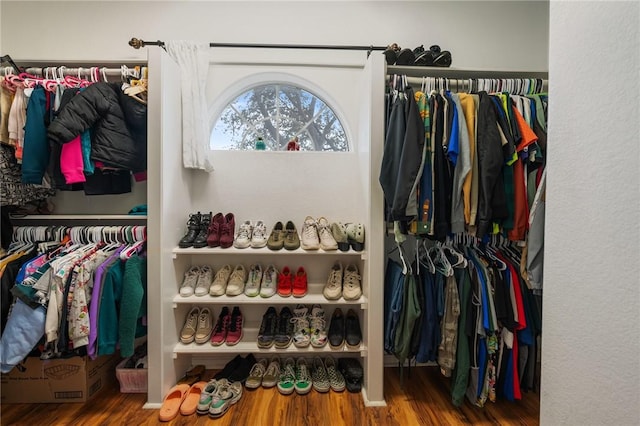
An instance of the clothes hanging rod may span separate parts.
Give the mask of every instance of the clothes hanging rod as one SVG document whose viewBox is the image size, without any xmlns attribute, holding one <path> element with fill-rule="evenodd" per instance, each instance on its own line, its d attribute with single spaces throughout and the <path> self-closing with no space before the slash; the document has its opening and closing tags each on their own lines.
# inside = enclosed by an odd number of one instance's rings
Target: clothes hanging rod
<svg viewBox="0 0 640 426">
<path fill-rule="evenodd" d="M 309 49 L 332 50 L 360 50 L 369 52 L 374 51 L 383 51 L 388 48 L 385 46 L 377 46 L 339 45 L 313 45 L 275 44 L 265 44 L 243 43 L 215 43 L 211 42 L 208 46 L 213 47 L 251 48 L 268 48 L 291 49 Z M 165 44 L 164 42 L 159 40 L 155 41 L 146 41 L 136 38 L 132 38 L 129 42 L 130 46 L 136 49 L 146 46 L 159 46 L 164 48 Z"/>
<path fill-rule="evenodd" d="M 57 73 L 62 73 L 63 76 L 68 75 L 78 76 L 78 73 L 89 76 L 92 72 L 92 68 L 97 68 L 100 74 L 104 73 L 108 76 L 121 76 L 124 71 L 120 68 L 92 67 L 80 67 L 74 68 L 60 67 L 30 67 L 23 70 L 23 72 L 37 76 L 44 76 L 49 68 L 49 75 L 55 68 Z M 6 75 L 7 73 L 3 66 L 0 70 L 0 75 Z"/>
</svg>

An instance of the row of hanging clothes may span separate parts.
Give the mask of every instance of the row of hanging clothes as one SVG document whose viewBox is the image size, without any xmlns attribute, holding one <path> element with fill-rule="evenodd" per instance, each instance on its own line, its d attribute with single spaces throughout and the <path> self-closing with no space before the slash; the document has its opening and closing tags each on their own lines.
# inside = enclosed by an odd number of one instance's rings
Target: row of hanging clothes
<svg viewBox="0 0 640 426">
<path fill-rule="evenodd" d="M 459 407 L 466 397 L 473 405 L 482 406 L 487 402 L 502 398 L 512 401 L 521 399 L 522 392 L 539 389 L 538 350 L 541 332 L 541 298 L 532 292 L 522 274 L 520 250 L 504 238 L 492 237 L 490 243 L 483 243 L 474 237 L 458 237 L 454 240 L 448 239 L 443 243 L 418 238 L 410 251 L 405 244 L 395 246 L 396 257 L 390 256 L 385 270 L 384 348 L 387 353 L 395 355 L 401 365 L 410 359 L 420 363 L 437 362 L 443 375 L 451 378 L 452 403 Z"/>
<path fill-rule="evenodd" d="M 2 166 L 2 177 L 0 184 L 2 206 L 22 206 L 31 201 L 38 200 L 54 195 L 56 190 L 83 191 L 88 195 L 131 193 L 132 177 L 137 181 L 146 180 L 147 112 L 147 67 L 130 68 L 124 65 L 118 69 L 108 69 L 103 67 L 77 68 L 58 67 L 30 68 L 20 73 L 12 67 L 0 68 L 0 162 Z"/>
<path fill-rule="evenodd" d="M 121 356 L 126 357 L 133 355 L 135 339 L 147 335 L 146 316 L 146 226 L 25 226 L 14 228 L 14 239 L 6 255 L 0 259 L 2 320 L 0 343 L 0 371 L 5 374 L 29 355 L 36 355 L 44 359 L 77 355 L 88 355 L 93 358 L 114 353 L 119 349 Z"/>
</svg>

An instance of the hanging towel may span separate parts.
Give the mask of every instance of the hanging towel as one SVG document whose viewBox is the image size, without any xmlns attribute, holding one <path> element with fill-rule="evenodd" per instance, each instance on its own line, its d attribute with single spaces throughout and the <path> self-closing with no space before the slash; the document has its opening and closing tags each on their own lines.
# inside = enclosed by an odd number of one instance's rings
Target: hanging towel
<svg viewBox="0 0 640 426">
<path fill-rule="evenodd" d="M 207 44 L 188 41 L 170 41 L 165 42 L 168 54 L 176 61 L 180 68 L 181 74 L 182 102 L 183 156 L 183 167 L 202 170 L 209 172 L 213 171 L 213 167 L 208 157 L 209 150 L 208 145 L 210 139 L 209 130 L 209 117 L 205 95 L 209 62 L 209 48 Z"/>
</svg>

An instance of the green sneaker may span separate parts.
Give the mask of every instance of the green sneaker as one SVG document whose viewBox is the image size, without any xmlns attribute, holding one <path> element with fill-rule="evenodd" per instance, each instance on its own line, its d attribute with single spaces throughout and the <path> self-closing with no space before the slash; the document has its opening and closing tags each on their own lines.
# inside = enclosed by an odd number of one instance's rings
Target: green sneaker
<svg viewBox="0 0 640 426">
<path fill-rule="evenodd" d="M 298 394 L 308 394 L 312 387 L 312 381 L 307 364 L 306 360 L 303 358 L 298 358 L 296 366 L 296 370 L 295 389 Z"/>
<path fill-rule="evenodd" d="M 218 387 L 212 398 L 208 413 L 211 418 L 218 418 L 224 415 L 232 405 L 239 401 L 242 395 L 242 386 L 241 382 L 230 382 L 224 378 L 219 381 Z"/>
<path fill-rule="evenodd" d="M 293 358 L 286 358 L 281 368 L 280 373 L 280 378 L 277 387 L 280 393 L 286 395 L 293 393 L 295 387 L 296 375 L 295 366 L 295 362 Z"/>
<path fill-rule="evenodd" d="M 204 415 L 208 413 L 212 400 L 213 396 L 217 389 L 218 385 L 218 381 L 214 379 L 210 380 L 202 391 L 198 402 L 196 410 L 198 414 Z"/>
</svg>

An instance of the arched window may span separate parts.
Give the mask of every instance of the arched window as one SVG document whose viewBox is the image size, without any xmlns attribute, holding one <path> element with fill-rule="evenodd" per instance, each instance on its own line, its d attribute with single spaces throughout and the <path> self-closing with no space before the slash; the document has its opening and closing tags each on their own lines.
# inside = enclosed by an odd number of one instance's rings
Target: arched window
<svg viewBox="0 0 640 426">
<path fill-rule="evenodd" d="M 210 142 L 211 150 L 254 150 L 258 139 L 262 138 L 266 150 L 277 151 L 287 150 L 288 142 L 297 137 L 300 151 L 350 151 L 346 133 L 335 112 L 321 99 L 316 95 L 303 88 L 288 83 L 271 83 L 257 86 L 245 91 L 235 98 L 223 109 L 216 122 L 211 135 Z"/>
</svg>

